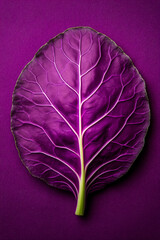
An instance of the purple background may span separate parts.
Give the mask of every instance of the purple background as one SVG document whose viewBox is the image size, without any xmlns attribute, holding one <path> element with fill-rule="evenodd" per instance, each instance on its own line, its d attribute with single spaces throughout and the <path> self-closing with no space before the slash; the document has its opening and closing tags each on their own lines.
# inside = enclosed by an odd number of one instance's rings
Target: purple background
<svg viewBox="0 0 160 240">
<path fill-rule="evenodd" d="M 122 0 L 87 0 L 83 1 L 73 0 L 56 0 L 16 1 L 2 0 L 0 4 L 0 100 L 0 240 L 56 240 L 67 239 L 84 240 L 88 239 L 121 240 L 160 240 L 160 155 L 158 149 L 160 134 L 158 127 L 160 108 L 160 29 L 160 1 L 138 0 L 134 1 Z M 19 158 L 10 129 L 10 113 L 12 101 L 12 93 L 17 79 L 24 66 L 31 60 L 38 49 L 54 36 L 72 26 L 89 26 L 105 34 L 115 41 L 131 58 L 146 82 L 151 108 L 151 125 L 147 135 L 145 147 L 135 163 L 125 177 L 103 190 L 91 195 L 87 202 L 86 216 L 81 218 L 74 215 L 76 204 L 74 197 L 69 193 L 52 188 L 41 181 L 32 177 L 22 164 Z"/>
</svg>

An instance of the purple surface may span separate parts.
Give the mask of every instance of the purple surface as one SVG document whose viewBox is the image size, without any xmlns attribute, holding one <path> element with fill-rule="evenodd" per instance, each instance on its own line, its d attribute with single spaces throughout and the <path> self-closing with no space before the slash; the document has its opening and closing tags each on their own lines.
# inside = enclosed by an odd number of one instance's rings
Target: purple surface
<svg viewBox="0 0 160 240">
<path fill-rule="evenodd" d="M 1 163 L 0 168 L 0 239 L 5 240 L 15 239 L 20 240 L 63 239 L 93 239 L 130 240 L 134 239 L 141 240 L 160 239 L 159 225 L 160 203 L 160 156 L 158 149 L 160 139 L 158 125 L 159 116 L 160 74 L 160 51 L 159 44 L 160 40 L 159 21 L 160 2 L 155 0 L 153 5 L 151 1 L 55 1 L 1 1 L 0 10 L 0 43 L 1 60 L 0 77 L 1 92 L 0 97 L 0 131 L 1 135 L 0 156 Z M 82 220 L 74 215 L 75 201 L 71 194 L 51 188 L 44 183 L 30 176 L 20 161 L 10 130 L 10 114 L 13 90 L 17 79 L 24 66 L 30 61 L 37 50 L 50 39 L 67 28 L 74 26 L 89 26 L 105 34 L 114 40 L 131 58 L 146 82 L 151 108 L 151 124 L 146 141 L 145 147 L 132 168 L 126 176 L 121 180 L 102 191 L 92 195 L 87 204 L 89 208 L 86 216 Z"/>
</svg>

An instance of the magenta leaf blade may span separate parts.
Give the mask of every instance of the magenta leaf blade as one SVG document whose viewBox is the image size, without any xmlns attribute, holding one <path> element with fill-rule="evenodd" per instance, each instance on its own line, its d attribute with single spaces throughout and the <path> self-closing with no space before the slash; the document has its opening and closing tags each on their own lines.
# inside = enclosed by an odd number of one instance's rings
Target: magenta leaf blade
<svg viewBox="0 0 160 240">
<path fill-rule="evenodd" d="M 144 144 L 144 139 L 149 125 L 150 113 L 149 105 L 145 87 L 145 83 L 129 57 L 110 39 L 103 34 L 99 33 L 92 29 L 87 27 L 70 28 L 52 39 L 38 51 L 32 60 L 23 70 L 18 79 L 13 95 L 13 102 L 11 114 L 11 127 L 20 156 L 24 164 L 33 176 L 43 179 L 50 185 L 59 188 L 67 190 L 72 192 L 77 200 L 77 204 L 76 215 L 83 215 L 85 207 L 85 199 L 88 193 L 101 189 L 106 185 L 114 181 L 126 173 L 133 163 L 142 149 Z"/>
</svg>

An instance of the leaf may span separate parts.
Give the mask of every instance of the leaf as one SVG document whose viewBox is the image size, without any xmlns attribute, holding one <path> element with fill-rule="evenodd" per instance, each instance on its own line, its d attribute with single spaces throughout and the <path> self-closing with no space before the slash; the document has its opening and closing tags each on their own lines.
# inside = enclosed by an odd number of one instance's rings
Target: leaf
<svg viewBox="0 0 160 240">
<path fill-rule="evenodd" d="M 11 127 L 20 156 L 24 164 L 33 176 L 43 179 L 50 185 L 59 188 L 72 191 L 77 201 L 76 215 L 84 215 L 85 198 L 88 193 L 95 191 L 114 181 L 126 173 L 141 150 L 144 144 L 144 139 L 149 123 L 149 105 L 146 93 L 144 81 L 133 64 L 130 59 L 113 41 L 104 35 L 86 27 L 70 28 L 52 39 L 38 51 L 33 59 L 23 70 L 17 82 L 13 95 L 13 104 L 11 114 Z"/>
</svg>

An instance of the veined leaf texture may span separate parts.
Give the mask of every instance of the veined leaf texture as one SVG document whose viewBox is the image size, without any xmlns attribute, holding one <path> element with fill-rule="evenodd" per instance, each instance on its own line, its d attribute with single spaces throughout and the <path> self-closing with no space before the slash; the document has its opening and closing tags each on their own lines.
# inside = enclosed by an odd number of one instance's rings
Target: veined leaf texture
<svg viewBox="0 0 160 240">
<path fill-rule="evenodd" d="M 144 81 L 128 56 L 108 37 L 88 27 L 78 27 L 76 28 L 71 28 L 53 38 L 38 51 L 32 60 L 23 70 L 17 82 L 13 95 L 13 104 L 11 114 L 11 126 L 20 156 L 24 164 L 33 176 L 43 179 L 50 185 L 59 188 L 71 191 L 77 200 L 76 215 L 83 215 L 85 207 L 85 199 L 88 193 L 101 189 L 106 185 L 114 181 L 126 173 L 140 152 L 144 144 L 144 140 L 149 123 L 150 110 Z"/>
</svg>

